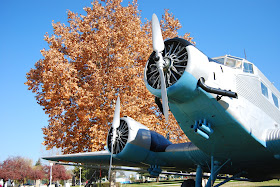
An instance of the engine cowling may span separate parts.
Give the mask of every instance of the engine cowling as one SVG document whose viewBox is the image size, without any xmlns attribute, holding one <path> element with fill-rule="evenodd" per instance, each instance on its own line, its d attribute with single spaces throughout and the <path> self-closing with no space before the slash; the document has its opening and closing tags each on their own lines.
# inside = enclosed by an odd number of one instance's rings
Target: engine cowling
<svg viewBox="0 0 280 187">
<path fill-rule="evenodd" d="M 192 45 L 188 41 L 180 38 L 174 38 L 164 41 L 165 49 L 162 53 L 164 61 L 164 67 L 163 67 L 166 86 L 167 90 L 168 100 L 172 101 L 182 102 L 189 98 L 189 93 L 196 89 L 197 80 L 189 75 L 185 73 L 189 66 L 189 53 L 187 47 Z M 161 98 L 161 84 L 160 77 L 155 60 L 154 61 L 155 52 L 153 52 L 149 58 L 145 68 L 144 75 L 144 79 L 147 89 L 154 95 L 159 98 Z M 187 82 L 189 82 L 189 84 L 184 84 Z M 192 81 L 189 79 L 193 79 Z M 194 83 L 190 84 L 190 82 Z"/>
<path fill-rule="evenodd" d="M 174 101 L 180 103 L 185 102 L 189 99 L 192 99 L 196 95 L 198 79 L 202 77 L 207 81 L 209 76 L 209 58 L 189 42 L 187 40 L 180 38 L 175 38 L 164 41 L 165 48 L 162 54 L 164 62 L 163 67 L 166 88 L 169 101 Z M 147 89 L 154 95 L 159 98 L 161 98 L 161 84 L 159 71 L 157 69 L 157 65 L 155 59 L 155 51 L 150 56 L 147 62 L 144 73 L 144 79 Z"/>
<path fill-rule="evenodd" d="M 177 82 L 181 77 L 183 75 L 188 63 L 188 53 L 186 47 L 186 46 L 191 45 L 188 41 L 180 38 L 174 38 L 172 39 L 167 40 L 163 43 L 165 44 L 165 49 L 163 52 L 164 66 L 164 70 L 166 86 L 167 88 L 171 86 Z M 159 89 L 161 88 L 161 84 L 159 76 L 159 72 L 158 72 L 156 63 L 154 59 L 155 55 L 154 51 L 149 58 L 145 68 L 145 78 L 146 84 L 147 84 L 154 89 Z"/>
<path fill-rule="evenodd" d="M 120 119 L 120 125 L 117 129 L 117 133 L 115 143 L 113 150 L 113 157 L 122 159 L 134 162 L 144 162 L 147 158 L 150 152 L 164 152 L 166 147 L 172 143 L 161 135 L 153 131 L 151 131 L 145 126 L 140 123 L 129 117 L 124 117 Z M 112 127 L 109 131 L 107 138 L 107 145 L 109 152 L 111 152 L 112 134 Z"/>
</svg>

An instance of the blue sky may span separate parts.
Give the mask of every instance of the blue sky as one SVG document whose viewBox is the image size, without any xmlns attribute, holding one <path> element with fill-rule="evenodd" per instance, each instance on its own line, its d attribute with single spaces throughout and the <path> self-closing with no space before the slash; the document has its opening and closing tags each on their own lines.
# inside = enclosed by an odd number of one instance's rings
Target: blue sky
<svg viewBox="0 0 280 187">
<path fill-rule="evenodd" d="M 44 155 L 49 154 L 41 144 L 43 141 L 42 127 L 47 126 L 48 120 L 41 107 L 37 104 L 33 93 L 27 90 L 25 75 L 30 69 L 34 67 L 35 62 L 42 58 L 40 50 L 48 47 L 46 43 L 43 39 L 46 32 L 52 33 L 51 21 L 67 23 L 67 9 L 80 14 L 85 14 L 82 7 L 91 6 L 90 0 L 50 0 L 46 1 L 38 0 L 28 0 L 26 1 L 0 1 L 0 8 L 1 25 L 0 34 L 0 81 L 1 89 L 0 96 L 1 100 L 0 109 L 0 161 L 5 160 L 9 156 L 23 156 L 35 160 Z M 142 12 L 141 17 L 151 19 L 152 13 L 156 13 L 160 17 L 164 13 L 164 9 L 169 9 L 180 21 L 183 27 L 178 34 L 182 35 L 188 31 L 196 42 L 198 48 L 210 57 L 221 56 L 227 54 L 240 57 L 244 57 L 244 48 L 246 51 L 247 59 L 255 64 L 275 85 L 279 90 L 280 86 L 279 72 L 280 68 L 280 61 L 278 57 L 280 50 L 280 13 L 279 9 L 280 5 L 280 1 L 274 0 L 263 1 L 259 0 L 244 0 L 226 1 L 222 0 L 218 1 L 214 0 L 209 1 L 197 0 L 159 0 L 138 0 L 139 8 Z"/>
</svg>

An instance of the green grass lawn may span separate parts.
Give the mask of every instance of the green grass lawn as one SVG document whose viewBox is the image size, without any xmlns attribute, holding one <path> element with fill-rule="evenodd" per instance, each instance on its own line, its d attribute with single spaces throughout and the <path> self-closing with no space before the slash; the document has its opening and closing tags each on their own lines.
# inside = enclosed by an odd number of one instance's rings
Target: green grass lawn
<svg viewBox="0 0 280 187">
<path fill-rule="evenodd" d="M 280 187 L 280 181 L 276 180 L 270 180 L 272 181 L 258 182 L 253 182 L 235 181 L 231 181 L 221 186 L 224 187 L 240 187 L 238 186 L 245 187 L 273 187 L 277 186 Z M 180 187 L 183 181 L 181 180 L 174 180 L 176 181 L 171 181 L 153 182 L 144 183 L 130 184 L 119 184 L 116 186 L 121 187 L 145 187 L 143 186 L 148 187 Z M 106 187 L 110 185 L 107 183 L 102 183 L 102 187 Z M 222 181 L 218 180 L 215 183 L 215 185 Z M 78 187 L 80 186 L 76 186 L 74 187 Z"/>
<path fill-rule="evenodd" d="M 240 186 L 249 187 L 269 187 L 276 186 L 280 187 L 280 181 L 276 180 L 270 180 L 272 181 L 258 182 L 253 182 L 235 181 L 231 181 L 221 186 L 226 187 L 236 187 Z M 155 182 L 136 184 L 123 184 L 119 186 L 126 187 L 135 187 L 140 186 L 151 187 L 162 186 L 169 187 L 167 186 L 173 187 L 177 187 L 181 186 L 182 181 L 168 181 L 164 182 L 158 182 L 160 183 Z M 217 184 L 221 181 L 218 181 L 214 184 Z"/>
<path fill-rule="evenodd" d="M 225 187 L 236 187 L 240 186 L 253 187 L 269 187 L 276 186 L 280 187 L 280 181 L 276 180 L 270 180 L 272 181 L 258 182 L 251 182 L 231 181 L 227 183 L 224 185 L 221 186 Z"/>
</svg>

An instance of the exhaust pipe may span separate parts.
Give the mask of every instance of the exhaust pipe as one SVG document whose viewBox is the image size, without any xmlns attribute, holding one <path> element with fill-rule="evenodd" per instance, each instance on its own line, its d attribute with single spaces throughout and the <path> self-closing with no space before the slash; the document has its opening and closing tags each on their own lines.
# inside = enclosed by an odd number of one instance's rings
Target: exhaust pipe
<svg viewBox="0 0 280 187">
<path fill-rule="evenodd" d="M 204 90 L 207 92 L 216 94 L 224 96 L 227 96 L 233 98 L 238 98 L 238 96 L 236 92 L 228 91 L 229 90 L 224 90 L 216 88 L 214 88 L 210 87 L 205 84 L 205 80 L 202 76 L 198 81 L 197 85 L 198 83 L 198 87 L 199 86 Z"/>
<path fill-rule="evenodd" d="M 210 123 L 208 123 L 206 119 L 202 120 L 196 120 L 194 125 L 191 126 L 191 128 L 193 128 L 195 133 L 201 136 L 206 139 L 209 139 L 209 136 L 214 132 L 212 128 L 211 127 Z"/>
</svg>

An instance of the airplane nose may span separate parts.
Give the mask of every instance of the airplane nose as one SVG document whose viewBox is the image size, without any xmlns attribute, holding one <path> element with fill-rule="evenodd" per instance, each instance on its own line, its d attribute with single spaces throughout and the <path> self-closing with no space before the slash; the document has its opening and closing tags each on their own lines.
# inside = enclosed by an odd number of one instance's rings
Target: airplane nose
<svg viewBox="0 0 280 187">
<path fill-rule="evenodd" d="M 165 78 L 166 88 L 170 87 L 178 81 L 184 73 L 188 63 L 188 53 L 186 47 L 186 46 L 191 45 L 189 42 L 183 39 L 179 38 L 174 38 L 164 42 L 165 46 L 164 50 L 162 54 L 164 60 L 163 67 Z M 150 86 L 154 89 L 161 89 L 161 86 L 160 75 L 157 68 L 156 63 L 156 57 L 155 52 L 153 52 L 150 57 L 146 65 L 145 72 L 145 80 L 149 86 Z"/>
<path fill-rule="evenodd" d="M 191 98 L 196 94 L 197 84 L 197 79 L 191 74 L 188 71 L 190 64 L 190 55 L 188 50 L 188 46 L 193 46 L 188 41 L 180 38 L 175 38 L 164 41 L 165 46 L 163 52 L 162 50 L 163 64 L 162 62 L 165 83 L 167 92 L 168 100 L 172 100 L 176 102 L 183 102 Z M 157 67 L 156 60 L 156 54 L 154 51 L 150 56 L 145 68 L 144 75 L 144 79 L 147 89 L 154 95 L 159 98 L 161 98 L 161 81 L 160 74 Z"/>
</svg>

